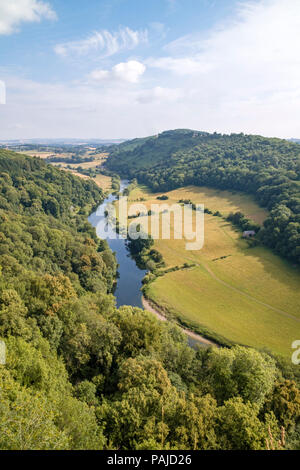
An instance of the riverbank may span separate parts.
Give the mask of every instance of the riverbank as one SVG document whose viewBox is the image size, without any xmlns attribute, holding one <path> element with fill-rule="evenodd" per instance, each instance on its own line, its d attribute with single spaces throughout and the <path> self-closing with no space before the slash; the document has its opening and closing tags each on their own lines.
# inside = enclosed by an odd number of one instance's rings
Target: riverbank
<svg viewBox="0 0 300 470">
<path fill-rule="evenodd" d="M 190 338 L 198 342 L 202 345 L 206 347 L 215 346 L 219 346 L 218 344 L 213 342 L 194 332 L 190 330 L 184 328 L 179 325 L 178 325 L 183 332 Z M 142 302 L 144 309 L 155 315 L 160 321 L 165 321 L 163 322 L 169 321 L 165 315 L 160 311 L 158 309 L 156 305 L 155 306 L 147 299 L 143 296 L 142 298 Z"/>
</svg>

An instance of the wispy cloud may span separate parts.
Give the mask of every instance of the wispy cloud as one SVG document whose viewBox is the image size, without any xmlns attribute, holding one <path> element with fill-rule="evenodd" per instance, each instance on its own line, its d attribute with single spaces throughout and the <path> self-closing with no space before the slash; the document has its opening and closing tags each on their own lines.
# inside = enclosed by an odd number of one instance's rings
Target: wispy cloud
<svg viewBox="0 0 300 470">
<path fill-rule="evenodd" d="M 299 47 L 300 41 L 300 3 L 293 0 L 257 0 L 239 4 L 237 15 L 231 23 L 227 22 L 214 28 L 207 34 L 191 34 L 182 37 L 165 46 L 164 50 L 170 55 L 152 60 L 151 65 L 182 75 L 184 70 L 192 76 L 207 73 L 216 73 L 220 72 L 227 77 L 231 76 L 232 81 L 226 80 L 226 87 L 234 89 L 237 81 L 242 88 L 246 83 L 268 90 L 279 85 L 292 86 L 299 83 L 300 73 Z M 241 80 L 243 76 L 246 80 Z"/>
<path fill-rule="evenodd" d="M 0 0 L 0 34 L 10 34 L 17 31 L 20 24 L 24 22 L 40 22 L 43 18 L 52 20 L 56 18 L 56 14 L 49 4 L 43 1 L 35 0 Z"/>
<path fill-rule="evenodd" d="M 187 90 L 194 90 L 193 103 L 197 103 L 206 114 L 206 122 L 218 123 L 221 117 L 227 124 L 232 123 L 232 128 L 257 132 L 272 132 L 282 136 L 283 128 L 295 129 L 294 123 L 299 120 L 300 74 L 299 46 L 300 42 L 300 3 L 293 0 L 256 0 L 239 4 L 236 16 L 231 20 L 218 25 L 207 33 L 186 35 L 167 45 L 164 50 L 170 54 L 164 57 L 149 59 L 146 63 L 149 67 L 153 67 L 169 72 L 168 81 L 176 84 L 180 79 L 181 86 Z"/>
<path fill-rule="evenodd" d="M 213 64 L 206 61 L 201 60 L 201 58 L 191 57 L 174 58 L 172 57 L 161 57 L 163 58 L 151 59 L 147 59 L 147 64 L 152 67 L 167 71 L 173 72 L 178 75 L 191 75 L 207 73 L 213 69 Z"/>
<path fill-rule="evenodd" d="M 65 56 L 74 55 L 81 56 L 93 53 L 98 53 L 101 58 L 108 57 L 125 50 L 131 50 L 144 43 L 147 43 L 148 39 L 148 34 L 147 30 L 139 31 L 135 31 L 127 27 L 119 28 L 119 31 L 113 32 L 106 30 L 102 30 L 94 33 L 88 37 L 82 40 L 68 42 L 61 44 L 55 45 L 55 51 L 58 55 Z"/>
</svg>

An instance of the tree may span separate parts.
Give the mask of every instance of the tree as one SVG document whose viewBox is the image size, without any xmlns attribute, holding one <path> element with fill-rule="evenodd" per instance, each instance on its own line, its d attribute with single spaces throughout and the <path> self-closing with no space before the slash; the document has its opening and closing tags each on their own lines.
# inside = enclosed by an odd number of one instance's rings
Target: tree
<svg viewBox="0 0 300 470">
<path fill-rule="evenodd" d="M 27 309 L 24 304 L 24 303 L 16 291 L 12 289 L 8 289 L 0 292 L 0 334 L 4 336 L 9 336 L 11 335 L 20 336 L 24 338 L 30 338 L 30 329 L 26 321 Z"/>
<path fill-rule="evenodd" d="M 268 354 L 261 353 L 252 349 L 239 346 L 236 346 L 231 349 L 220 349 L 214 348 L 208 353 L 205 368 L 208 382 L 212 388 L 212 392 L 220 404 L 232 397 L 239 395 L 245 402 L 248 401 L 255 404 L 262 405 L 266 395 L 272 391 L 278 373 L 276 367 L 275 362 Z"/>
<path fill-rule="evenodd" d="M 127 307 L 122 307 L 114 314 L 113 319 L 114 323 L 120 331 L 122 340 L 121 341 L 119 349 L 119 355 L 122 357 L 135 357 L 141 353 L 154 351 L 155 349 L 159 348 L 163 330 L 161 323 L 151 314 L 143 311 L 139 308 Z"/>
<path fill-rule="evenodd" d="M 257 404 L 245 403 L 244 404 L 241 397 L 235 397 L 225 402 L 223 406 L 218 409 L 216 432 L 218 441 L 221 449 L 230 450 L 262 450 L 266 448 L 266 440 L 268 436 L 268 425 L 261 422 L 258 417 L 259 407 Z M 273 422 L 272 428 L 276 430 L 273 434 L 277 434 L 278 430 L 278 426 Z"/>
<path fill-rule="evenodd" d="M 288 380 L 284 380 L 284 381 L 276 383 L 273 391 L 267 398 L 264 408 L 264 410 L 268 412 L 272 411 L 275 415 L 280 425 L 286 429 L 288 433 L 293 430 L 298 423 L 300 423 L 300 391 L 295 382 Z"/>
<path fill-rule="evenodd" d="M 55 423 L 55 415 L 45 397 L 40 393 L 31 393 L 28 389 L 19 386 L 17 382 L 13 380 L 9 373 L 0 365 L 0 387 L 1 391 L 0 398 L 0 449 L 5 450 L 50 450 L 69 449 L 69 440 L 65 432 L 59 429 Z"/>
</svg>

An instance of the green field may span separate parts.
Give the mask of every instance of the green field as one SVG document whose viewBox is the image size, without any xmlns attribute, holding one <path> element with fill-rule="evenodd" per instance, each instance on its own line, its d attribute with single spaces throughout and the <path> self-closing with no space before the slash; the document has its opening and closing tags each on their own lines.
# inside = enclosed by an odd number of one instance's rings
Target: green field
<svg viewBox="0 0 300 470">
<path fill-rule="evenodd" d="M 155 240 L 155 248 L 161 252 L 168 267 L 181 265 L 187 262 L 197 265 L 191 269 L 172 272 L 158 278 L 148 286 L 147 296 L 187 325 L 202 333 L 209 332 L 212 337 L 222 337 L 230 341 L 260 348 L 265 348 L 286 356 L 291 356 L 291 343 L 300 337 L 300 270 L 275 255 L 269 250 L 261 246 L 249 248 L 247 241 L 241 239 L 241 233 L 222 218 L 205 215 L 205 244 L 201 251 L 185 251 L 185 240 Z M 213 211 L 219 210 L 225 217 L 230 212 L 239 210 L 257 222 L 262 223 L 267 214 L 251 197 L 244 194 L 205 188 L 188 187 L 166 193 L 170 199 L 166 202 L 171 204 L 181 199 L 190 199 L 196 203 L 202 203 Z M 130 201 L 136 201 L 142 197 L 146 200 L 144 204 L 149 208 L 152 203 L 159 203 L 156 198 L 158 194 L 151 194 L 145 187 L 140 187 L 131 192 Z"/>
</svg>

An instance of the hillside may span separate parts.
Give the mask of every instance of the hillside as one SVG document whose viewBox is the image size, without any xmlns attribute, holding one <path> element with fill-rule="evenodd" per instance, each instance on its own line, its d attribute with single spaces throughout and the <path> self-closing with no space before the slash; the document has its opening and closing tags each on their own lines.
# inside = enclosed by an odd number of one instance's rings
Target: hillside
<svg viewBox="0 0 300 470">
<path fill-rule="evenodd" d="M 144 139 L 137 139 L 122 144 L 112 150 L 106 164 L 107 168 L 124 176 L 137 178 L 139 182 L 147 184 L 153 191 L 167 191 L 188 185 L 207 186 L 224 190 L 237 190 L 253 194 L 260 205 L 271 211 L 260 233 L 260 240 L 276 252 L 295 263 L 300 263 L 300 148 L 298 144 L 279 139 L 240 134 L 224 135 L 185 130 L 174 130 Z"/>
<path fill-rule="evenodd" d="M 86 221 L 87 215 L 102 199 L 102 191 L 94 184 L 52 167 L 41 160 L 0 150 L 0 341 L 6 346 L 6 362 L 0 364 L 0 450 L 48 449 L 265 449 L 269 426 L 275 438 L 280 437 L 280 426 L 286 426 L 288 448 L 299 448 L 300 393 L 298 371 L 280 359 L 249 348 L 237 347 L 195 351 L 188 346 L 186 338 L 174 324 L 159 322 L 151 313 L 125 306 L 117 310 L 111 293 L 116 275 L 115 259 L 105 242 L 97 239 L 94 229 Z"/>
</svg>

